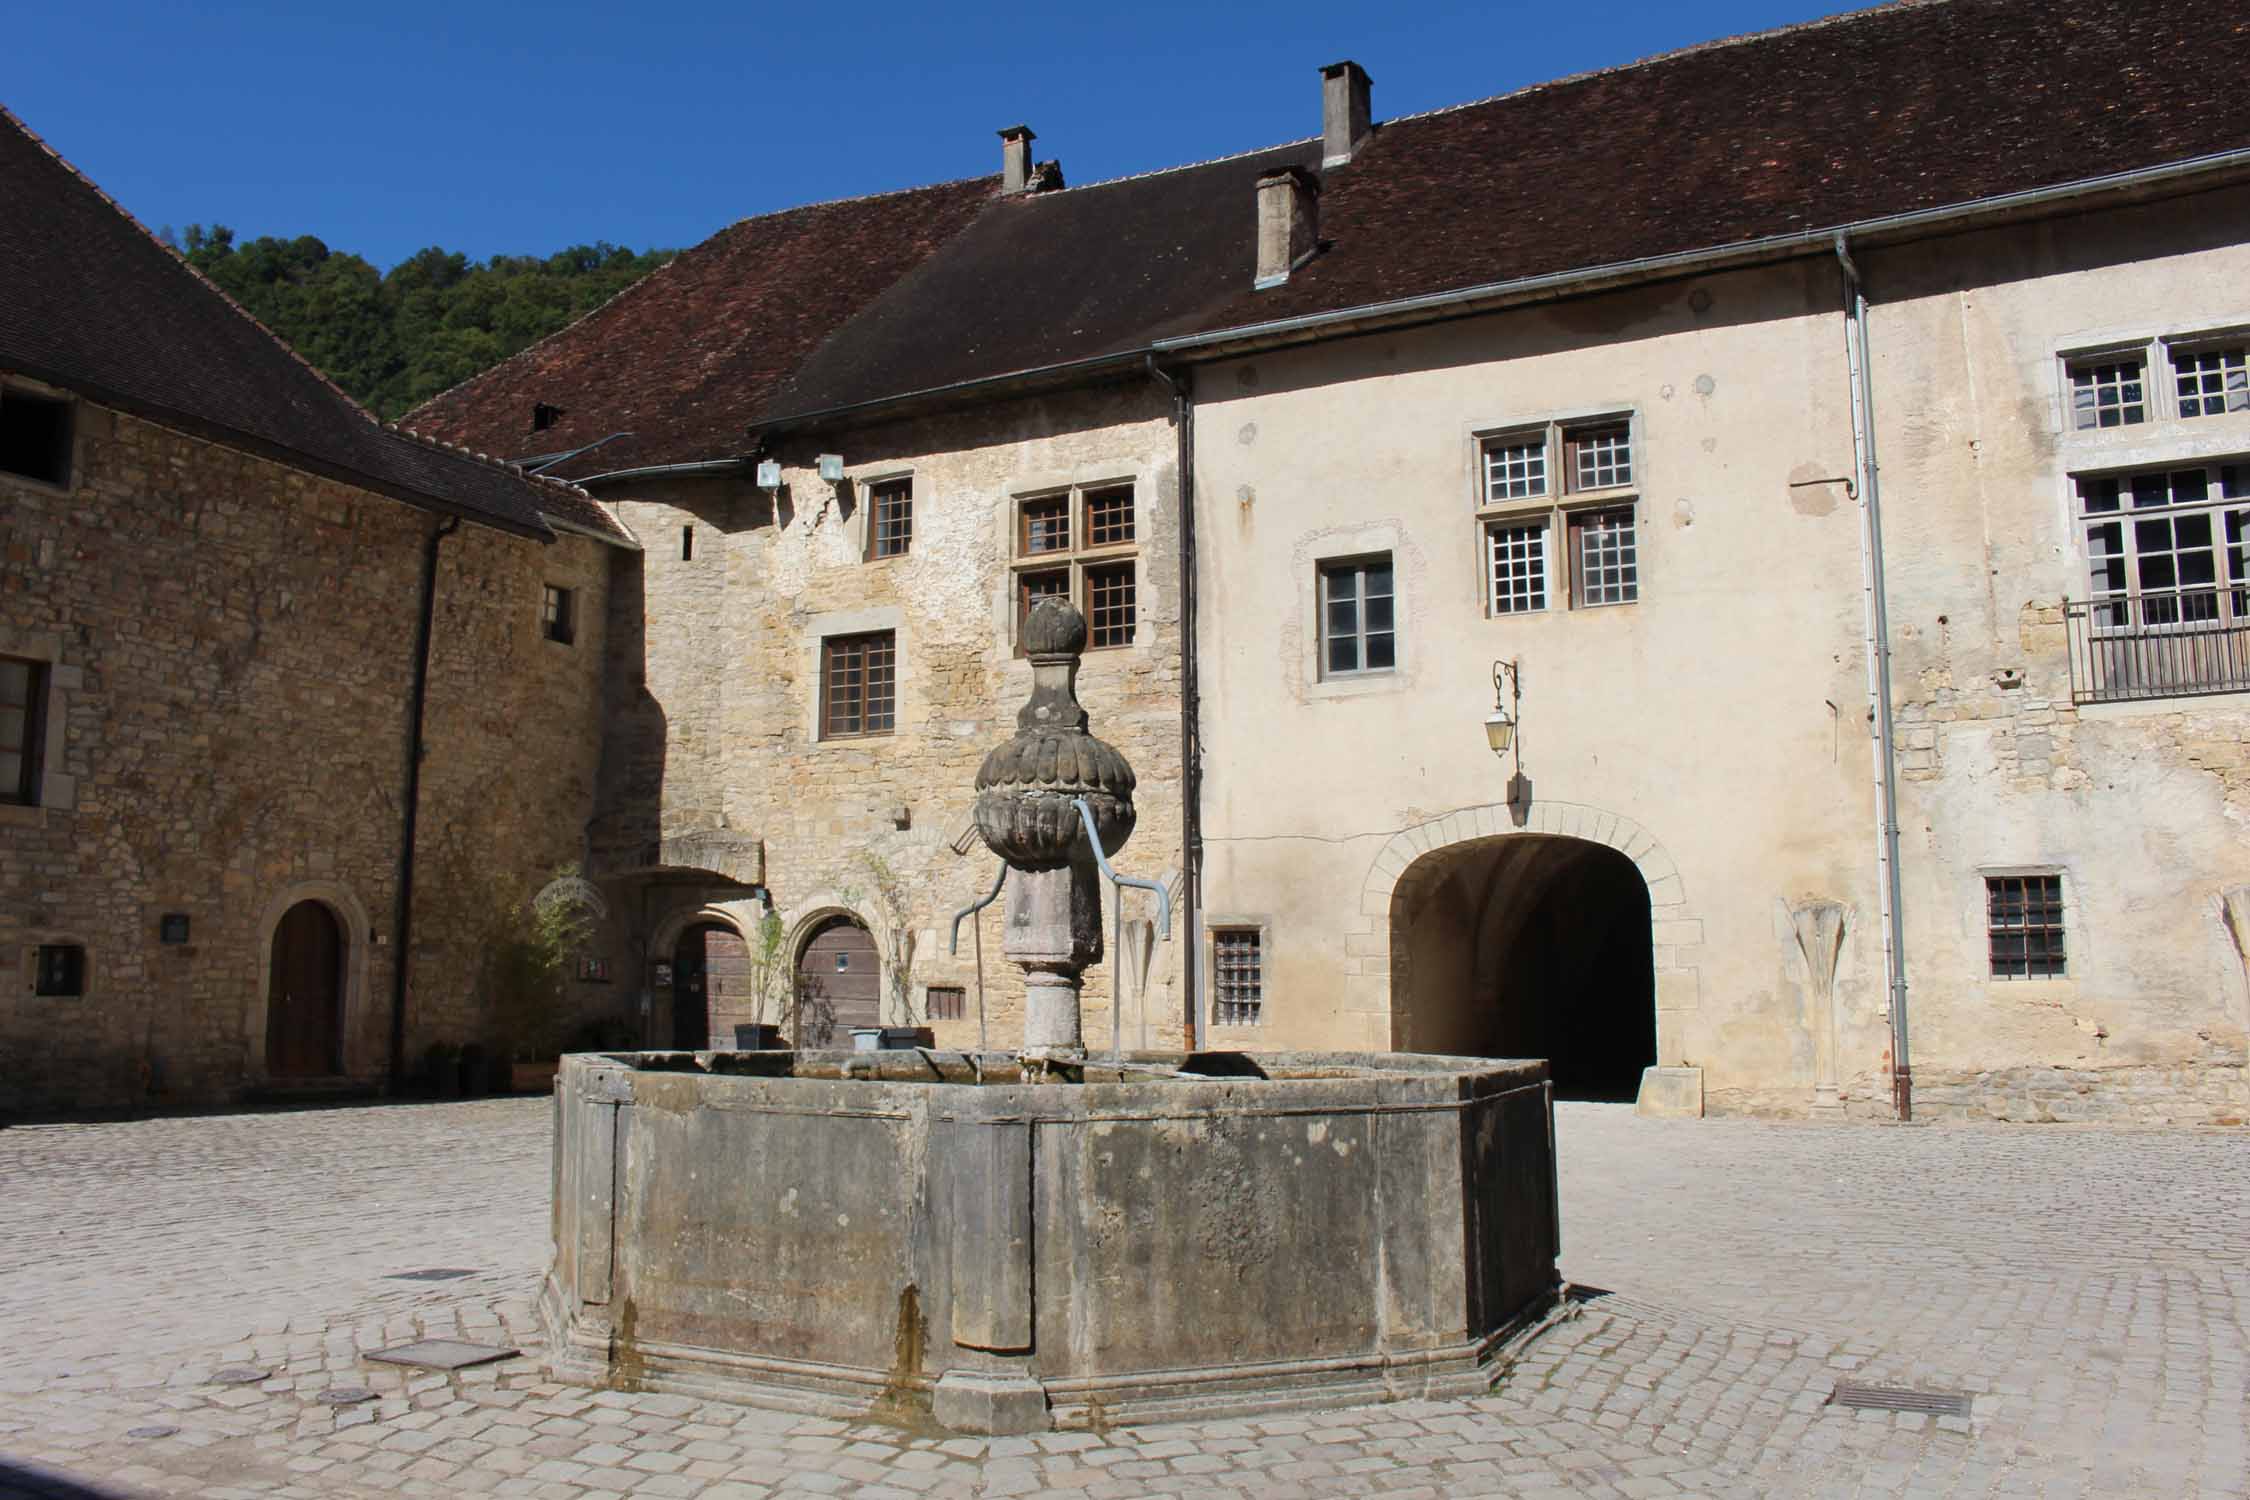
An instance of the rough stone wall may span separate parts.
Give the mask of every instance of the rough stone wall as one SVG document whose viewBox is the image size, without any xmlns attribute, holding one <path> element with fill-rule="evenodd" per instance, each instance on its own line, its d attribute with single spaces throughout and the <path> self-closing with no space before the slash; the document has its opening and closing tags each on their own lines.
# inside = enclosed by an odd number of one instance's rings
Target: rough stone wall
<svg viewBox="0 0 2250 1500">
<path fill-rule="evenodd" d="M 2151 348 L 2148 421 L 2082 433 L 2071 424 L 2064 358 L 2073 351 L 2243 326 L 2242 284 L 2250 269 L 2250 194 L 2239 189 L 1876 255 L 1872 264 L 1874 367 L 1889 554 L 1911 1036 L 1918 1112 L 2024 1119 L 2243 1119 L 2250 994 L 2223 895 L 2242 883 L 2250 834 L 2250 700 L 2239 694 L 2074 705 L 2063 601 L 2088 597 L 2090 567 L 2073 476 L 2250 455 L 2250 413 L 2184 419 L 2172 414 L 2163 344 Z M 1991 978 L 1984 910 L 1987 873 L 2047 871 L 2062 876 L 2067 974 L 2039 980 Z"/>
<path fill-rule="evenodd" d="M 346 936 L 345 1075 L 369 1083 L 385 1074 L 406 723 L 423 541 L 436 518 L 400 503 L 78 402 L 74 483 L 68 492 L 0 477 L 0 653 L 51 659 L 62 718 L 48 777 L 69 805 L 0 811 L 0 1113 L 224 1103 L 263 1079 L 270 932 L 294 899 L 319 899 L 340 917 Z M 535 630 L 546 547 L 464 525 L 447 572 L 431 713 L 425 828 L 520 883 L 575 849 L 591 759 L 591 683 L 508 661 L 509 619 Z M 417 960 L 452 976 L 475 944 L 440 875 L 418 902 Z M 48 941 L 86 945 L 89 989 L 84 999 L 34 998 L 29 954 Z M 441 980 L 427 984 L 436 1016 L 455 1017 L 466 999 Z M 595 587 L 603 570 L 568 542 L 556 550 Z M 161 944 L 160 917 L 187 916 L 190 941 Z M 478 656 L 509 663 L 497 672 L 465 667 Z"/>
<path fill-rule="evenodd" d="M 672 834 L 711 828 L 763 841 L 765 883 L 788 930 L 787 963 L 824 913 L 849 912 L 868 924 L 885 959 L 886 1023 L 931 1026 L 941 1046 L 974 1045 L 978 1037 L 973 935 L 965 923 L 959 957 L 944 952 L 951 914 L 988 890 L 997 864 L 977 841 L 961 856 L 950 847 L 969 827 L 975 772 L 987 750 L 1010 734 L 1029 689 L 1029 666 L 1014 656 L 1011 556 L 1015 497 L 1069 485 L 1132 480 L 1136 492 L 1139 625 L 1134 645 L 1088 653 L 1079 686 L 1095 732 L 1123 749 L 1139 774 L 1139 825 L 1119 864 L 1125 873 L 1176 880 L 1181 847 L 1176 436 L 1160 392 L 1135 385 L 808 439 L 782 452 L 785 486 L 773 502 L 742 478 L 641 486 L 610 498 L 646 546 L 638 576 L 620 575 L 612 666 L 619 711 L 610 717 L 598 828 Z M 822 740 L 817 727 L 822 637 L 884 628 L 897 632 L 897 731 L 858 740 Z M 671 932 L 711 902 L 755 944 L 760 903 L 692 880 L 664 885 L 622 881 L 612 904 L 646 910 L 618 957 L 637 966 L 647 944 L 667 959 Z M 867 561 L 867 485 L 878 479 L 912 476 L 913 542 L 905 557 Z M 1020 1041 L 1021 985 L 1001 954 L 1000 907 L 984 913 L 986 1024 L 994 1046 Z M 1150 1045 L 1179 1044 L 1177 942 L 1157 945 L 1147 1001 Z M 1088 1043 L 1107 1045 L 1110 973 L 1106 959 L 1087 984 Z M 924 993 L 930 983 L 966 987 L 968 1017 L 929 1022 Z M 835 487 L 817 477 L 817 452 L 842 452 L 848 483 Z M 648 1035 L 669 1036 L 669 994 L 652 994 Z M 696 557 L 682 559 L 679 529 L 696 526 Z M 1127 916 L 1154 915 L 1135 892 Z M 637 593 L 646 623 L 628 620 Z"/>
</svg>

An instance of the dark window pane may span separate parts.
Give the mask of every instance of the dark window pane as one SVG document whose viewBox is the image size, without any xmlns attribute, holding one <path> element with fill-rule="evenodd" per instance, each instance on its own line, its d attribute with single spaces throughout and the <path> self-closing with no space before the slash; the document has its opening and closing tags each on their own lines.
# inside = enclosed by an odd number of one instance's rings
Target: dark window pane
<svg viewBox="0 0 2250 1500">
<path fill-rule="evenodd" d="M 1367 666 L 1371 669 L 1387 669 L 1395 666 L 1394 637 L 1391 633 L 1370 633 L 1366 639 Z"/>
</svg>

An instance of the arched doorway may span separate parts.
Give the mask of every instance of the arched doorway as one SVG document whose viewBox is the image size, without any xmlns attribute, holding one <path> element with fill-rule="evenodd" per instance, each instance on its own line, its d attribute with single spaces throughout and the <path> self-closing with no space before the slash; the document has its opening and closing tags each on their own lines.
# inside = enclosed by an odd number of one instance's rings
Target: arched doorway
<svg viewBox="0 0 2250 1500">
<path fill-rule="evenodd" d="M 1549 1059 L 1559 1098 L 1634 1100 L 1643 1070 L 1657 1061 L 1653 942 L 1649 890 L 1634 860 L 1603 843 L 1555 835 L 1517 834 L 1458 843 L 1428 853 L 1401 876 L 1392 907 L 1392 951 L 1411 975 L 1412 997 L 1401 1044 L 1407 1051 Z"/>
<path fill-rule="evenodd" d="M 334 1076 L 342 1071 L 342 1018 L 346 946 L 342 926 L 326 904 L 308 898 L 289 907 L 274 930 L 270 958 L 266 1037 L 266 1070 L 276 1078 Z"/>
<path fill-rule="evenodd" d="M 801 949 L 797 966 L 795 1044 L 800 1048 L 849 1047 L 851 1029 L 880 1026 L 880 966 L 877 948 L 868 929 L 852 917 L 840 915 L 821 922 Z"/>
<path fill-rule="evenodd" d="M 725 1049 L 735 1046 L 734 1024 L 753 1019 L 750 953 L 742 935 L 723 923 L 698 923 L 682 931 L 673 949 L 672 1046 L 682 1050 Z"/>
</svg>

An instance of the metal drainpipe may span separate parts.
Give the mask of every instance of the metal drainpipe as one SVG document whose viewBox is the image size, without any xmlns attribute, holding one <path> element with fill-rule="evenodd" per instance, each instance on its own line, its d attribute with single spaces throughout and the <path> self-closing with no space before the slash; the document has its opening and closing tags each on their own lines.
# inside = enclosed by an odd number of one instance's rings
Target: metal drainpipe
<svg viewBox="0 0 2250 1500">
<path fill-rule="evenodd" d="M 1833 246 L 1846 280 L 1846 340 L 1855 466 L 1860 511 L 1868 684 L 1875 729 L 1873 753 L 1878 795 L 1878 865 L 1882 929 L 1892 1037 L 1892 1081 L 1896 1118 L 1911 1121 L 1911 1084 L 1905 952 L 1903 935 L 1890 644 L 1867 333 L 1868 302 L 1845 236 L 1839 232 Z"/>
<path fill-rule="evenodd" d="M 1208 1031 L 1198 982 L 1201 952 L 1198 923 L 1202 845 L 1200 819 L 1200 760 L 1193 423 L 1192 378 L 1186 370 L 1176 377 L 1163 370 L 1150 355 L 1146 368 L 1171 394 L 1177 440 L 1180 533 L 1181 729 L 1183 792 L 1182 900 L 1183 988 L 1193 1050 L 1204 1050 Z"/>
<path fill-rule="evenodd" d="M 411 689 L 403 791 L 403 813 L 394 930 L 392 1004 L 390 1022 L 388 1081 L 395 1095 L 404 1084 L 405 1017 L 409 983 L 413 890 L 418 818 L 419 780 L 440 548 L 442 541 L 459 529 L 459 517 L 446 516 L 428 535 L 423 562 L 420 606 Z"/>
</svg>

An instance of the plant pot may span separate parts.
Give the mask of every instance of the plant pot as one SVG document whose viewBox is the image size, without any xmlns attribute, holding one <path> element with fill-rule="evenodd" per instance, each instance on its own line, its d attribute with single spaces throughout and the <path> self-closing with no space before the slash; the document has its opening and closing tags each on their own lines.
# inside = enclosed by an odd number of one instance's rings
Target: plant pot
<svg viewBox="0 0 2250 1500">
<path fill-rule="evenodd" d="M 511 1064 L 510 1080 L 512 1091 L 519 1094 L 552 1092 L 559 1065 L 559 1058 L 543 1061 L 518 1061 Z"/>
<path fill-rule="evenodd" d="M 735 1050 L 746 1051 L 778 1050 L 783 1046 L 780 1037 L 781 1028 L 777 1025 L 761 1023 L 738 1023 L 734 1028 L 735 1033 L 734 1044 Z"/>
<path fill-rule="evenodd" d="M 869 1052 L 881 1050 L 885 1029 L 878 1027 L 873 1028 L 851 1028 L 851 1033 L 854 1051 Z"/>
</svg>

